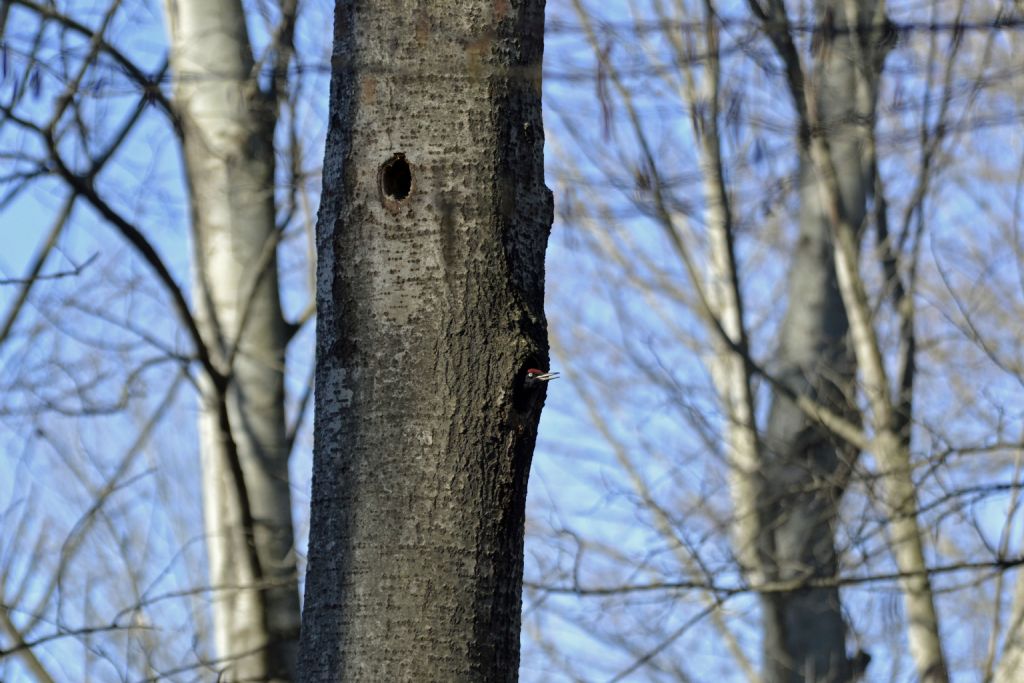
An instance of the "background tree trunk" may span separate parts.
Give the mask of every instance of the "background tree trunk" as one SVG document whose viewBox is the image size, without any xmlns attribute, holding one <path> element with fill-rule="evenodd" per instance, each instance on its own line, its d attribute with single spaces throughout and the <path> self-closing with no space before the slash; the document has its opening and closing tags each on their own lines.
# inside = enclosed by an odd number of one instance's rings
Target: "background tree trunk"
<svg viewBox="0 0 1024 683">
<path fill-rule="evenodd" d="M 834 575 L 838 567 L 834 536 L 839 500 L 854 454 L 814 422 L 792 401 L 780 395 L 774 395 L 763 444 L 766 462 L 760 514 L 765 535 L 762 557 L 766 576 L 775 581 Z M 780 342 L 774 369 L 789 386 L 840 413 L 850 413 L 849 395 L 854 367 L 846 340 L 848 325 L 843 304 L 837 288 L 828 224 L 820 210 L 813 173 L 801 160 L 800 233 L 790 270 L 788 307 L 780 333 Z M 845 681 L 848 677 L 843 619 L 838 588 L 828 587 L 765 595 L 762 600 L 765 632 L 765 679 L 772 681 Z"/>
<path fill-rule="evenodd" d="M 863 394 L 870 409 L 872 436 L 870 448 L 880 472 L 889 543 L 897 567 L 905 575 L 899 580 L 907 619 L 907 641 L 921 681 L 925 683 L 944 683 L 948 678 L 933 591 L 926 561 L 924 534 L 919 522 L 918 496 L 913 476 L 910 424 L 913 401 L 913 318 L 901 309 L 901 341 L 909 340 L 909 355 L 900 360 L 898 398 L 894 398 L 884 359 L 874 309 L 861 274 L 860 237 L 863 227 L 863 214 L 847 201 L 848 187 L 858 187 L 858 177 L 870 177 L 866 163 L 873 145 L 874 107 L 878 80 L 887 48 L 884 2 L 872 0 L 847 0 L 841 3 L 821 2 L 827 11 L 822 20 L 817 51 L 825 57 L 803 92 L 805 119 L 810 135 L 806 149 L 812 160 L 821 202 L 831 223 L 837 283 L 850 320 L 850 342 L 859 367 Z M 862 133 L 854 137 L 852 148 L 844 135 L 833 135 L 832 128 L 840 124 L 831 105 L 844 97 L 859 106 L 844 118 L 860 125 Z M 826 59 L 833 51 L 832 34 L 850 36 L 847 67 L 840 67 L 838 73 L 849 73 L 853 78 L 835 78 L 835 65 Z M 886 287 L 899 287 L 902 275 L 895 271 Z M 868 180 L 862 180 L 866 197 Z"/>
<path fill-rule="evenodd" d="M 772 401 L 764 444 L 766 456 L 764 495 L 761 508 L 766 572 L 774 581 L 834 576 L 839 568 L 834 540 L 840 499 L 850 476 L 856 450 L 812 422 L 794 402 L 777 394 Z M 848 340 L 849 323 L 838 283 L 833 255 L 832 222 L 824 201 L 825 192 L 807 149 L 809 131 L 804 120 L 800 129 L 799 200 L 799 235 L 789 272 L 787 311 L 780 332 L 780 343 L 773 367 L 778 376 L 792 388 L 840 414 L 855 420 L 855 359 Z M 874 112 L 874 93 L 858 92 L 857 69 L 864 68 L 864 52 L 854 27 L 862 21 L 869 26 L 876 2 L 857 2 L 852 20 L 846 14 L 850 2 L 821 0 L 815 3 L 815 35 L 812 41 L 823 129 L 828 138 L 840 180 L 841 201 L 852 225 L 862 226 L 873 179 L 866 153 Z M 846 653 L 846 633 L 838 587 L 824 587 L 763 596 L 765 634 L 765 676 L 770 681 L 847 681 L 851 675 Z M 798 111 L 803 105 L 802 82 L 789 80 Z M 774 4 L 778 20 L 784 13 L 780 3 Z"/>
<path fill-rule="evenodd" d="M 329 132 L 318 231 L 319 251 L 315 444 L 311 532 L 300 666 L 306 680 L 516 680 L 518 665 L 526 485 L 544 390 L 523 389 L 525 370 L 547 364 L 547 342 L 543 303 L 544 254 L 552 216 L 551 194 L 544 185 L 540 79 L 543 42 L 543 1 L 501 2 L 439 2 L 412 12 L 398 3 L 337 3 Z"/>
<path fill-rule="evenodd" d="M 280 305 L 276 252 L 279 235 L 275 223 L 273 142 L 276 121 L 274 97 L 259 89 L 243 8 L 238 0 L 178 0 L 167 4 L 167 19 L 172 41 L 171 63 L 175 76 L 174 96 L 185 140 L 185 168 L 190 191 L 193 234 L 193 296 L 197 323 L 209 348 L 230 381 L 222 388 L 209 378 L 202 379 L 199 416 L 205 526 L 213 599 L 215 640 L 230 680 L 289 680 L 294 677 L 299 621 L 296 561 L 293 545 L 283 382 L 287 330 Z M 234 457 L 241 468 L 241 483 L 232 464 Z"/>
</svg>

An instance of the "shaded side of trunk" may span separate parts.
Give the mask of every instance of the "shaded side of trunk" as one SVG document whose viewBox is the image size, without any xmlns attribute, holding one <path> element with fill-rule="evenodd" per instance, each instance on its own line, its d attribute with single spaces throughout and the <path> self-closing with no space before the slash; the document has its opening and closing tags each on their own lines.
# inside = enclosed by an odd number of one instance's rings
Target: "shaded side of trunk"
<svg viewBox="0 0 1024 683">
<path fill-rule="evenodd" d="M 543 261 L 552 215 L 551 195 L 544 185 L 540 81 L 544 9 L 541 0 L 510 3 L 475 0 L 422 5 L 414 12 L 390 3 L 337 3 L 330 120 L 318 232 L 318 302 L 313 501 L 300 665 L 304 680 L 388 681 L 395 680 L 512 681 L 517 679 L 526 485 L 544 390 L 524 387 L 525 370 L 547 362 L 546 323 L 543 312 Z"/>
<path fill-rule="evenodd" d="M 175 85 L 175 102 L 181 116 L 185 147 L 185 166 L 191 197 L 194 255 L 193 300 L 200 329 L 229 382 L 226 388 L 202 380 L 199 421 L 205 521 L 217 651 L 228 680 L 289 680 L 293 679 L 300 619 L 291 513 L 283 385 L 286 331 L 279 298 L 276 253 L 273 138 L 275 123 L 274 104 L 257 86 L 243 9 L 237 0 L 178 0 L 167 5 Z M 251 513 L 257 563 L 251 562 L 239 492 L 243 490 Z M 245 479 L 240 488 L 230 463 L 235 449 Z M 226 401 L 227 421 L 220 412 Z"/>
<path fill-rule="evenodd" d="M 778 395 L 772 401 L 764 442 L 767 464 L 762 510 L 767 573 L 776 580 L 834 576 L 838 567 L 834 537 L 840 499 L 857 452 L 811 422 L 794 403 Z M 832 226 L 816 171 L 804 143 L 799 163 L 799 235 L 789 272 L 788 307 L 780 332 L 780 343 L 774 366 L 776 374 L 793 388 L 841 414 L 855 419 L 855 360 L 848 341 L 849 322 L 838 285 L 833 253 Z M 816 21 L 822 28 L 815 37 L 816 87 L 821 89 L 822 117 L 840 179 L 841 199 L 853 225 L 862 225 L 872 176 L 864 160 L 866 134 L 864 126 L 873 114 L 873 97 L 860 97 L 856 72 L 860 51 L 854 44 L 858 36 L 846 30 L 845 5 L 841 0 L 821 0 L 816 7 Z M 838 588 L 811 588 L 763 597 L 766 679 L 773 681 L 847 681 L 854 675 L 846 655 L 846 632 Z"/>
<path fill-rule="evenodd" d="M 778 395 L 773 398 L 763 444 L 766 463 L 761 513 L 764 532 L 762 555 L 766 575 L 775 581 L 834 575 L 838 567 L 833 531 L 837 520 L 839 499 L 853 453 L 809 419 L 794 403 Z M 784 319 L 775 371 L 789 386 L 842 414 L 851 413 L 846 397 L 852 386 L 853 364 L 846 340 L 848 324 L 836 282 L 828 226 L 818 210 L 816 187 L 806 164 L 801 163 L 801 194 L 800 233 L 790 269 L 788 310 Z M 845 645 L 846 630 L 837 588 L 811 588 L 790 593 L 770 594 L 763 596 L 766 681 L 844 681 L 849 678 Z"/>
</svg>

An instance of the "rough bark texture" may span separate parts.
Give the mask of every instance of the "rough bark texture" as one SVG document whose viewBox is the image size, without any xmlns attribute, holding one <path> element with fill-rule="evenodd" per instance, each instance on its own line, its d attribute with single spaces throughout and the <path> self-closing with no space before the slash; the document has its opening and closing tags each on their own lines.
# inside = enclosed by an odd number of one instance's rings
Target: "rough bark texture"
<svg viewBox="0 0 1024 683">
<path fill-rule="evenodd" d="M 312 514 L 300 667 L 306 681 L 511 681 L 517 679 L 526 485 L 544 391 L 521 389 L 527 368 L 547 366 L 547 345 L 543 301 L 543 261 L 552 215 L 551 196 L 543 182 L 540 82 L 544 9 L 542 0 L 438 2 L 425 5 L 358 1 L 337 3 L 330 120 L 318 230 L 318 304 L 315 445 Z"/>
<path fill-rule="evenodd" d="M 199 422 L 205 522 L 217 650 L 227 680 L 293 680 L 298 641 L 299 609 L 291 514 L 283 380 L 286 334 L 278 290 L 274 196 L 274 102 L 257 88 L 243 8 L 238 0 L 173 0 L 166 3 L 175 78 L 174 99 L 181 118 L 185 147 L 185 166 L 191 197 L 194 254 L 193 295 L 197 323 L 214 359 L 230 382 L 225 388 L 208 377 L 202 379 Z M 238 481 L 236 464 L 241 467 L 243 481 Z M 255 522 L 245 530 L 247 515 Z"/>
<path fill-rule="evenodd" d="M 803 410 L 785 398 L 777 395 L 772 402 L 764 443 L 766 458 L 764 494 L 761 505 L 765 571 L 775 581 L 834 576 L 838 567 L 834 536 L 840 496 L 847 482 L 855 451 L 810 421 Z M 823 191 L 806 146 L 807 131 L 801 131 L 805 144 L 801 146 L 799 236 L 789 271 L 788 308 L 780 332 L 780 343 L 773 369 L 791 387 L 839 413 L 852 418 L 855 365 L 848 339 L 849 325 L 834 266 L 831 217 L 823 202 Z M 864 156 L 867 123 L 873 119 L 874 95 L 860 96 L 856 71 L 861 55 L 857 35 L 847 29 L 859 20 L 848 21 L 844 0 L 821 0 L 816 3 L 816 21 L 821 28 L 815 38 L 816 88 L 820 89 L 821 117 L 839 176 L 841 201 L 852 225 L 860 226 L 865 216 L 867 196 L 873 180 Z M 764 596 L 762 602 L 765 626 L 765 679 L 771 681 L 847 681 L 853 673 L 846 657 L 845 629 L 838 588 L 816 588 Z M 869 17 L 875 2 L 857 2 L 864 17 Z"/>
</svg>

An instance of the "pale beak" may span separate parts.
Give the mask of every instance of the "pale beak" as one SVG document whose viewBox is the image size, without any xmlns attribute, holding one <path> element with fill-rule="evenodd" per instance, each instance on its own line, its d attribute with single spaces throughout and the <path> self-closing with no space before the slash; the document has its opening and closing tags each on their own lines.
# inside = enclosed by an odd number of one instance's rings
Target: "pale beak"
<svg viewBox="0 0 1024 683">
<path fill-rule="evenodd" d="M 559 372 L 548 372 L 534 377 L 534 380 L 539 381 L 548 381 L 553 380 L 558 378 L 560 374 Z"/>
</svg>

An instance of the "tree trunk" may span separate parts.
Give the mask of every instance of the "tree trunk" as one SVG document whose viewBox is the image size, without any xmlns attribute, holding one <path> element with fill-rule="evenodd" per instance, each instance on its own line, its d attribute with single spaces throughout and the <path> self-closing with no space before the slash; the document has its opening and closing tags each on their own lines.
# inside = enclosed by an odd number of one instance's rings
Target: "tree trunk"
<svg viewBox="0 0 1024 683">
<path fill-rule="evenodd" d="M 888 517 L 889 542 L 897 566 L 904 576 L 900 581 L 908 628 L 908 645 L 922 683 L 945 683 L 948 679 L 934 599 L 925 558 L 923 534 L 919 524 L 916 485 L 912 477 L 909 424 L 911 420 L 912 394 L 902 396 L 898 407 L 887 373 L 871 304 L 860 271 L 859 253 L 863 214 L 845 198 L 850 186 L 856 186 L 856 154 L 865 157 L 871 144 L 869 126 L 874 126 L 874 106 L 885 50 L 884 4 L 875 0 L 848 0 L 835 6 L 836 17 L 825 15 L 825 30 L 834 19 L 839 35 L 853 36 L 845 65 L 838 70 L 853 75 L 852 83 L 830 78 L 830 65 L 826 63 L 815 76 L 816 84 L 805 91 L 807 119 L 811 133 L 807 150 L 812 161 L 822 203 L 831 224 L 838 287 L 849 316 L 851 345 L 860 369 L 861 384 L 871 412 L 871 450 L 881 472 L 883 508 Z M 831 103 L 841 101 L 844 95 L 860 107 L 852 111 L 863 132 L 854 138 L 851 152 L 844 151 L 849 143 L 845 136 L 830 133 L 836 119 Z M 825 43 L 819 49 L 828 56 L 833 45 Z M 913 383 L 901 387 L 901 394 L 912 390 Z"/>
<path fill-rule="evenodd" d="M 544 254 L 552 216 L 551 194 L 544 185 L 540 79 L 543 42 L 543 1 L 512 2 L 436 2 L 411 11 L 400 3 L 337 3 L 330 120 L 318 230 L 318 318 L 313 499 L 300 665 L 304 680 L 411 680 L 512 681 L 517 679 L 526 486 L 544 390 L 523 385 L 526 370 L 547 363 L 546 323 L 543 311 Z"/>
<path fill-rule="evenodd" d="M 299 609 L 291 513 L 283 376 L 287 332 L 280 305 L 276 256 L 273 135 L 276 121 L 274 101 L 258 88 L 243 10 L 238 0 L 177 0 L 166 3 L 172 45 L 171 62 L 175 77 L 174 97 L 184 138 L 186 176 L 190 191 L 193 234 L 193 297 L 199 329 L 228 382 L 219 386 L 212 377 L 202 378 L 199 418 L 204 510 L 217 652 L 227 680 L 293 680 L 298 638 Z"/>
<path fill-rule="evenodd" d="M 814 424 L 793 402 L 777 394 L 772 402 L 764 443 L 766 458 L 764 496 L 762 500 L 763 556 L 769 577 L 779 580 L 835 576 L 838 566 L 834 537 L 840 499 L 857 452 Z M 855 420 L 855 361 L 848 341 L 849 323 L 838 283 L 833 254 L 831 217 L 823 201 L 823 190 L 806 146 L 807 130 L 801 131 L 799 236 L 790 269 L 787 311 L 780 332 L 780 344 L 773 369 L 782 381 L 834 411 Z M 872 178 L 864 157 L 867 135 L 865 125 L 874 115 L 874 93 L 859 93 L 856 70 L 864 58 L 855 32 L 845 30 L 859 21 L 847 21 L 845 0 L 816 1 L 815 86 L 821 90 L 821 115 L 840 179 L 840 198 L 852 225 L 862 225 Z M 845 644 L 846 632 L 838 588 L 828 587 L 765 595 L 762 601 L 764 612 L 766 681 L 846 681 L 856 674 L 848 663 Z M 865 19 L 870 19 L 875 1 L 856 2 Z"/>
<path fill-rule="evenodd" d="M 806 413 L 786 398 L 776 394 L 773 399 L 763 445 L 765 459 L 763 496 L 760 507 L 765 573 L 772 581 L 835 576 L 837 563 L 834 534 L 840 496 L 854 454 L 807 417 Z M 837 286 L 830 239 L 830 226 L 821 212 L 812 169 L 801 159 L 800 234 L 790 267 L 788 308 L 782 326 L 774 370 L 790 387 L 847 416 L 851 413 L 849 400 L 854 368 L 846 341 L 848 322 Z M 762 599 L 765 633 L 765 680 L 774 682 L 843 681 L 849 680 L 845 640 L 846 631 L 837 588 L 810 588 L 788 593 L 767 594 Z"/>
</svg>

